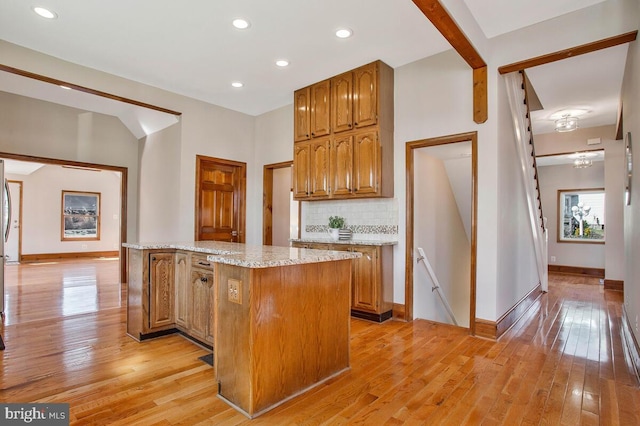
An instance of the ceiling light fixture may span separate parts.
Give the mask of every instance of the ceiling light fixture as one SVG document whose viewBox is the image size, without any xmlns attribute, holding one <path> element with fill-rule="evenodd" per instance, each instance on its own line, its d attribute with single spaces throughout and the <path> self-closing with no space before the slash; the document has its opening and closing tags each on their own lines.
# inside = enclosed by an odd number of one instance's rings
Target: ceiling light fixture
<svg viewBox="0 0 640 426">
<path fill-rule="evenodd" d="M 246 29 L 250 27 L 250 22 L 247 20 L 243 18 L 237 18 L 232 21 L 232 24 L 235 28 L 240 29 Z"/>
<path fill-rule="evenodd" d="M 44 18 L 49 19 L 53 19 L 57 18 L 57 14 L 54 12 L 48 9 L 42 7 L 36 6 L 32 8 L 35 13 Z"/>
<path fill-rule="evenodd" d="M 282 59 L 280 60 L 278 60 L 274 63 L 279 67 L 287 67 L 289 65 L 289 61 Z"/>
<path fill-rule="evenodd" d="M 71 88 L 67 86 L 61 85 L 58 86 L 61 88 L 67 90 L 71 90 Z"/>
<path fill-rule="evenodd" d="M 559 119 L 555 121 L 555 131 L 560 132 L 566 132 L 573 131 L 578 129 L 578 118 L 570 116 L 569 114 L 565 114 Z"/>
<path fill-rule="evenodd" d="M 353 35 L 353 31 L 351 29 L 347 28 L 341 28 L 337 30 L 336 29 L 335 35 L 339 38 L 348 38 L 352 36 Z"/>
<path fill-rule="evenodd" d="M 237 81 L 233 82 L 230 84 L 235 88 L 240 88 L 244 86 L 245 85 L 241 82 Z"/>
<path fill-rule="evenodd" d="M 591 159 L 587 158 L 587 154 L 581 154 L 573 161 L 574 168 L 587 168 L 592 166 L 593 165 L 593 161 Z"/>
</svg>

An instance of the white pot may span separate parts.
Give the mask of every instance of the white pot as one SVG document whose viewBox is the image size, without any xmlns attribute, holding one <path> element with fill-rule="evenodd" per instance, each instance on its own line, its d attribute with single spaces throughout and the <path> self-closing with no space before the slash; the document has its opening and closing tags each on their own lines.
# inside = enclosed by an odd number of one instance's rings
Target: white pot
<svg viewBox="0 0 640 426">
<path fill-rule="evenodd" d="M 329 227 L 328 232 L 330 236 L 334 241 L 338 241 L 339 237 L 339 229 L 337 228 L 330 228 Z"/>
</svg>

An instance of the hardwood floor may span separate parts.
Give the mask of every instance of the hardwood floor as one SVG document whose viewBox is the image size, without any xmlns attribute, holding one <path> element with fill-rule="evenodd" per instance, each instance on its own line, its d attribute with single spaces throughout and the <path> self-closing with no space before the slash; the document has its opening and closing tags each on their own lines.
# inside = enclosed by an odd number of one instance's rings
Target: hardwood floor
<svg viewBox="0 0 640 426">
<path fill-rule="evenodd" d="M 355 318 L 351 322 L 351 370 L 253 420 L 249 420 L 216 397 L 213 368 L 197 359 L 208 352 L 177 334 L 139 343 L 125 335 L 124 293 L 119 289 L 117 260 L 88 261 L 7 266 L 7 315 L 2 331 L 7 349 L 1 353 L 0 402 L 69 402 L 72 424 L 121 425 L 214 425 L 351 424 L 374 425 L 501 424 L 640 425 L 640 390 L 620 338 L 622 294 L 599 286 L 597 279 L 555 274 L 550 277 L 550 291 L 537 302 L 540 310 L 531 311 L 497 342 L 472 337 L 457 328 L 418 320 L 411 323 L 388 321 L 380 325 Z"/>
</svg>

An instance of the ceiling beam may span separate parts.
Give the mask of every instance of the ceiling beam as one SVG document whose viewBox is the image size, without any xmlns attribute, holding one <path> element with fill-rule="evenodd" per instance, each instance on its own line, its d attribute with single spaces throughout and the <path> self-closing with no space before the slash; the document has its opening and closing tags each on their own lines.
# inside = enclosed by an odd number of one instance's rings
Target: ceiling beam
<svg viewBox="0 0 640 426">
<path fill-rule="evenodd" d="M 1 64 L 0 65 L 0 71 L 8 72 L 9 73 L 60 86 L 63 86 L 82 92 L 113 100 L 153 110 L 177 116 L 181 116 L 182 112 L 173 111 L 165 108 L 131 99 L 89 88 L 49 77 L 20 69 Z"/>
<path fill-rule="evenodd" d="M 487 72 L 487 68 L 485 62 L 447 11 L 438 0 L 412 0 L 414 3 L 473 70 L 473 109 L 474 121 L 479 124 L 484 122 L 488 119 Z"/>
<path fill-rule="evenodd" d="M 581 55 L 631 42 L 637 39 L 638 30 L 630 32 L 589 43 L 570 48 L 536 57 L 510 64 L 499 67 L 498 71 L 501 75 L 534 67 Z"/>
</svg>

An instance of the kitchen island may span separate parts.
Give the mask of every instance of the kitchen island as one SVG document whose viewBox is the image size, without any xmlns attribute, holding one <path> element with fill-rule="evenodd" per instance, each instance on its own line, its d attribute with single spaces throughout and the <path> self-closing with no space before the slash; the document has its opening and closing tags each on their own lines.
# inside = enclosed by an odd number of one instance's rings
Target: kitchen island
<svg viewBox="0 0 640 426">
<path fill-rule="evenodd" d="M 249 417 L 255 417 L 339 374 L 349 368 L 349 344 L 351 260 L 359 257 L 359 253 L 215 242 L 191 242 L 187 243 L 161 243 L 127 244 L 128 280 L 127 333 L 136 339 L 142 340 L 178 330 L 193 337 L 192 324 L 204 336 L 210 335 L 214 354 L 214 368 L 221 398 Z"/>
</svg>

